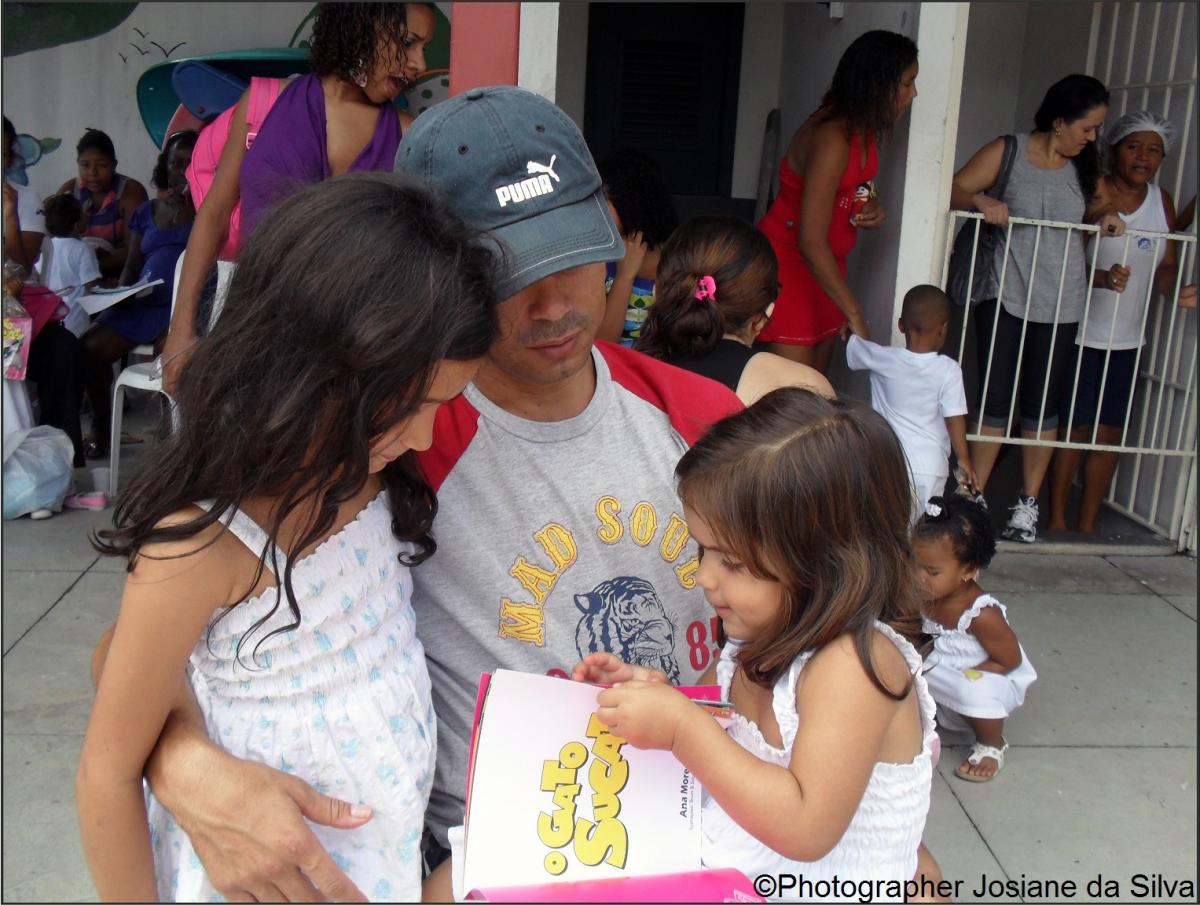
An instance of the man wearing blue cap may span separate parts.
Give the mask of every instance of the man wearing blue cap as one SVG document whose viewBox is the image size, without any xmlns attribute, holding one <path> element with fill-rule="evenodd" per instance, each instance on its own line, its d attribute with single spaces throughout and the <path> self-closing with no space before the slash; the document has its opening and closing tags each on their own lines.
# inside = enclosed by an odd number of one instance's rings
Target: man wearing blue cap
<svg viewBox="0 0 1200 905">
<path fill-rule="evenodd" d="M 623 256 L 623 242 L 608 212 L 596 166 L 576 125 L 553 104 L 523 88 L 478 88 L 433 107 L 416 121 L 397 152 L 396 170 L 419 177 L 446 196 L 464 221 L 489 233 L 502 252 L 500 335 L 472 384 L 437 416 L 433 448 L 421 456 L 422 468 L 438 495 L 437 554 L 413 571 L 418 633 L 425 646 L 439 724 L 437 769 L 427 817 L 430 867 L 446 855 L 448 829 L 463 820 L 467 756 L 476 688 L 481 672 L 504 668 L 566 676 L 573 663 L 591 651 L 608 650 L 628 661 L 661 669 L 678 682 L 694 682 L 717 653 L 714 616 L 694 580 L 698 562 L 674 489 L 673 469 L 681 453 L 714 421 L 742 406 L 724 386 L 615 345 L 593 343 L 605 307 L 604 262 Z M 350 831 L 369 818 L 369 810 L 321 795 L 300 780 L 259 764 L 236 761 L 205 738 L 202 723 L 182 712 L 169 721 L 148 769 L 157 795 L 188 832 L 216 887 L 231 898 L 362 899 L 301 818 Z"/>
</svg>

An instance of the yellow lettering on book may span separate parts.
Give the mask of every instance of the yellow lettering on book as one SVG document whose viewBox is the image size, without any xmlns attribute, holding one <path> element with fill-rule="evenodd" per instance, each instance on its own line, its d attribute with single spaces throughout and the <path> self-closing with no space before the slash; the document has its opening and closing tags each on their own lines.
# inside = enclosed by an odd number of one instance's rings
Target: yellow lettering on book
<svg viewBox="0 0 1200 905">
<path fill-rule="evenodd" d="M 536 603 L 540 605 L 544 603 L 557 580 L 558 574 L 544 569 L 528 561 L 523 557 L 518 557 L 516 562 L 509 574 L 518 580 L 523 587 L 533 595 Z"/>
<path fill-rule="evenodd" d="M 630 531 L 635 542 L 640 546 L 646 546 L 652 541 L 657 525 L 657 515 L 653 507 L 649 502 L 641 501 L 634 507 L 630 520 Z"/>
<path fill-rule="evenodd" d="M 607 544 L 614 544 L 619 541 L 623 533 L 623 527 L 617 517 L 621 508 L 618 500 L 611 496 L 604 496 L 597 501 L 595 509 L 596 515 L 601 524 L 597 534 L 601 541 Z"/>
<path fill-rule="evenodd" d="M 613 818 L 604 818 L 594 823 L 581 818 L 577 821 L 574 836 L 574 852 L 582 863 L 589 866 L 597 866 L 602 860 L 618 868 L 624 868 L 628 852 L 628 840 L 626 828 L 620 820 Z"/>
<path fill-rule="evenodd" d="M 690 536 L 686 523 L 681 517 L 672 513 L 665 528 L 659 549 L 662 556 L 667 562 L 673 562 L 683 550 Z"/>
<path fill-rule="evenodd" d="M 557 573 L 561 572 L 576 561 L 578 549 L 571 533 L 564 526 L 551 522 L 540 531 L 534 534 L 534 538 L 542 547 L 553 562 Z"/>
<path fill-rule="evenodd" d="M 500 610 L 499 637 L 503 639 L 513 639 L 543 647 L 545 642 L 544 629 L 544 612 L 541 607 L 522 603 L 515 603 L 506 598 L 502 598 Z"/>
<path fill-rule="evenodd" d="M 577 797 L 581 791 L 581 785 L 575 781 L 578 768 L 587 760 L 588 750 L 581 742 L 569 742 L 560 749 L 558 760 L 544 760 L 540 786 L 542 791 L 553 791 L 552 802 L 556 809 L 550 814 L 540 812 L 537 819 L 537 831 L 539 839 L 550 848 L 562 848 L 572 839 Z M 564 860 L 547 858 L 545 862 L 546 869 L 553 874 L 561 873 L 566 865 Z"/>
</svg>

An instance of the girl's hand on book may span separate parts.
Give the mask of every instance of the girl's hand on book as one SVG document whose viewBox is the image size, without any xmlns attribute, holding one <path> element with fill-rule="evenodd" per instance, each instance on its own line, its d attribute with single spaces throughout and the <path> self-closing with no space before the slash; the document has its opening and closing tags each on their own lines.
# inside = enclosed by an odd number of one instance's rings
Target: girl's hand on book
<svg viewBox="0 0 1200 905">
<path fill-rule="evenodd" d="M 587 655 L 573 667 L 571 676 L 573 680 L 596 684 L 609 685 L 636 680 L 641 682 L 669 684 L 669 680 L 664 672 L 638 665 L 626 663 L 614 654 L 603 652 L 598 652 Z"/>
<path fill-rule="evenodd" d="M 625 739 L 636 748 L 672 750 L 677 729 L 687 717 L 701 714 L 700 709 L 681 693 L 669 685 L 659 682 L 632 680 L 601 692 L 597 697 L 598 708 L 597 715 L 612 733 Z"/>
</svg>

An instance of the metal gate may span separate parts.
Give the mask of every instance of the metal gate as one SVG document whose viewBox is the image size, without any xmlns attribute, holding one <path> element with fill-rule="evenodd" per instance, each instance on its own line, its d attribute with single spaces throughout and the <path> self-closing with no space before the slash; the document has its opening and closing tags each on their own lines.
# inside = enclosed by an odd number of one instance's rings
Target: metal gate
<svg viewBox="0 0 1200 905">
<path fill-rule="evenodd" d="M 1129 110 L 1148 109 L 1167 117 L 1176 126 L 1177 144 L 1160 169 L 1158 184 L 1170 191 L 1179 209 L 1196 195 L 1196 146 L 1197 4 L 1189 2 L 1094 2 L 1086 71 L 1105 82 L 1111 97 L 1109 120 L 1113 121 Z M 1195 391 L 1196 319 L 1193 315 L 1178 323 L 1161 303 L 1153 314 L 1147 333 L 1147 366 L 1139 373 L 1136 405 L 1140 436 L 1148 433 L 1151 446 L 1190 445 L 1190 458 L 1173 458 L 1139 451 L 1136 455 L 1123 457 L 1108 503 L 1134 519 L 1179 542 L 1179 548 L 1196 552 L 1196 414 Z M 1195 282 L 1195 225 L 1190 228 L 1193 241 L 1187 269 L 1179 268 L 1186 282 Z"/>
</svg>

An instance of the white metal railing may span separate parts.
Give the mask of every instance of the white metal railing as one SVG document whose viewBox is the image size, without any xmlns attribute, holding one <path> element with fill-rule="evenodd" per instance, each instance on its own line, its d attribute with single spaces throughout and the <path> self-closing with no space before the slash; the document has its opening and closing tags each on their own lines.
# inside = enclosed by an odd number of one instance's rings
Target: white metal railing
<svg viewBox="0 0 1200 905">
<path fill-rule="evenodd" d="M 1192 281 L 1183 278 L 1195 268 L 1196 235 L 1125 229 L 1121 265 L 1126 265 L 1130 244 L 1142 237 L 1154 243 L 1155 260 L 1164 243 L 1176 243 L 1177 270 L 1171 298 L 1158 295 L 1153 275 L 1147 280 L 1140 328 L 1144 343 L 1135 351 L 1133 388 L 1129 394 L 1119 444 L 1098 442 L 1099 416 L 1108 376 L 1118 305 L 1113 306 L 1094 423 L 1087 440 L 1071 439 L 1083 356 L 1077 356 L 1070 378 L 1070 409 L 1056 439 L 1012 436 L 1031 308 L 1038 272 L 1037 262 L 1044 231 L 1065 232 L 1049 348 L 1052 357 L 1060 325 L 1068 255 L 1079 247 L 1072 238 L 1083 233 L 1098 234 L 1095 225 L 1011 217 L 1004 233 L 1004 249 L 986 359 L 978 362 L 981 389 L 977 394 L 976 432 L 967 434 L 971 441 L 1124 453 L 1105 502 L 1117 511 L 1178 543 L 1179 548 L 1195 547 L 1197 426 L 1195 314 L 1178 306 L 1181 287 Z M 1008 251 L 1015 225 L 1035 228 L 1023 316 L 1005 427 L 1001 437 L 979 432 L 993 372 L 997 334 L 1010 258 Z M 991 266 L 991 262 L 978 260 L 979 237 L 984 217 L 976 212 L 951 211 L 943 262 L 942 285 L 946 284 L 957 225 L 974 231 L 967 285 L 973 285 L 976 269 Z M 1086 268 L 1087 289 L 1076 341 L 1081 342 L 1091 309 L 1092 283 L 1101 242 L 1091 241 Z M 1050 388 L 1052 369 L 1047 366 L 1042 386 L 1038 422 L 1059 409 L 1060 388 Z M 973 311 L 966 309 L 956 356 L 961 367 L 965 364 L 967 334 Z"/>
</svg>

